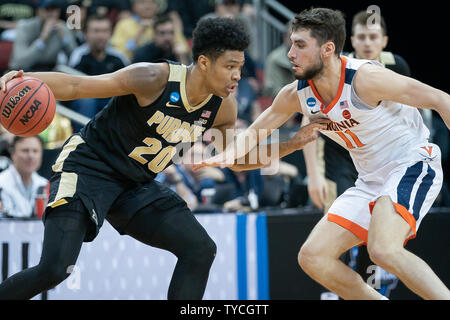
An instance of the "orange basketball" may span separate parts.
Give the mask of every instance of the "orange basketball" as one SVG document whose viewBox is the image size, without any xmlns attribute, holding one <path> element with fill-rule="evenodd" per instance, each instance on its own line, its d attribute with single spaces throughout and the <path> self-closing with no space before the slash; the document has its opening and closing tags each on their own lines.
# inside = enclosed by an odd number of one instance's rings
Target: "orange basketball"
<svg viewBox="0 0 450 320">
<path fill-rule="evenodd" d="M 39 79 L 27 76 L 12 79 L 5 84 L 7 88 L 6 92 L 0 92 L 0 122 L 6 130 L 15 135 L 25 137 L 37 135 L 47 128 L 54 118 L 56 107 L 56 102 L 53 94 L 47 85 Z"/>
</svg>

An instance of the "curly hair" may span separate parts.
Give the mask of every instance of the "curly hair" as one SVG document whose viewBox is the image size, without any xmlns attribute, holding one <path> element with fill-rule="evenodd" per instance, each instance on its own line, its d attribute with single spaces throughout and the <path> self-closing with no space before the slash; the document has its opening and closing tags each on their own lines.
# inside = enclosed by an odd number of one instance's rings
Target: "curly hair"
<svg viewBox="0 0 450 320">
<path fill-rule="evenodd" d="M 225 18 L 204 18 L 199 21 L 193 33 L 192 51 L 194 64 L 196 63 L 200 55 L 204 55 L 213 60 L 215 60 L 227 50 L 231 50 L 242 51 L 246 50 L 249 44 L 250 40 L 249 36 L 243 23 L 239 19 Z"/>
<path fill-rule="evenodd" d="M 324 8 L 313 8 L 304 10 L 295 16 L 291 24 L 291 31 L 294 32 L 300 29 L 310 30 L 311 36 L 316 39 L 319 45 L 321 45 L 329 41 L 333 42 L 335 45 L 335 53 L 338 57 L 343 49 L 346 37 L 345 19 L 344 15 L 341 11 Z"/>
</svg>

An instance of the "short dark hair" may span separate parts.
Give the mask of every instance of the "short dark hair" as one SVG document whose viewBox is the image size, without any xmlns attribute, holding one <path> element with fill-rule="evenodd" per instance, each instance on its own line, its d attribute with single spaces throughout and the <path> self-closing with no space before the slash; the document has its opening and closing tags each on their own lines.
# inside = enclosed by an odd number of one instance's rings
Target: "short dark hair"
<svg viewBox="0 0 450 320">
<path fill-rule="evenodd" d="M 86 20 L 84 24 L 84 32 L 87 32 L 88 28 L 88 24 L 92 21 L 98 21 L 107 20 L 110 22 L 111 28 L 112 30 L 112 23 L 108 16 L 104 14 L 93 13 L 95 14 L 91 14 L 86 17 Z"/>
<path fill-rule="evenodd" d="M 171 19 L 169 15 L 165 14 L 161 15 L 158 15 L 155 19 L 154 24 L 153 22 L 153 27 L 156 31 L 157 26 L 164 24 L 169 22 L 173 24 L 173 20 Z"/>
<path fill-rule="evenodd" d="M 320 46 L 329 41 L 334 42 L 336 50 L 335 53 L 338 57 L 344 48 L 346 36 L 345 16 L 341 11 L 324 8 L 312 8 L 310 9 L 306 9 L 295 16 L 291 24 L 291 31 L 294 32 L 300 29 L 310 30 L 311 36 L 317 40 Z"/>
<path fill-rule="evenodd" d="M 25 137 L 18 136 L 14 136 L 14 137 L 10 145 L 9 146 L 9 153 L 12 155 L 14 153 L 17 143 L 23 140 L 30 138 L 37 138 L 41 144 L 42 150 L 44 146 L 44 142 L 42 138 L 38 135 L 35 136 Z"/>
<path fill-rule="evenodd" d="M 375 14 L 371 12 L 362 11 L 358 13 L 353 17 L 352 26 L 352 36 L 354 33 L 355 26 L 359 24 L 363 25 L 367 25 L 368 21 L 369 18 Z M 383 36 L 387 35 L 387 31 L 386 24 L 384 19 L 380 14 L 379 16 L 379 20 L 383 35 Z"/>
<path fill-rule="evenodd" d="M 204 55 L 214 60 L 216 59 L 227 50 L 243 51 L 247 49 L 250 41 L 249 35 L 242 21 L 238 19 L 228 18 L 205 18 L 200 20 L 193 32 L 193 41 L 192 50 L 194 63 L 196 63 L 200 55 Z"/>
</svg>

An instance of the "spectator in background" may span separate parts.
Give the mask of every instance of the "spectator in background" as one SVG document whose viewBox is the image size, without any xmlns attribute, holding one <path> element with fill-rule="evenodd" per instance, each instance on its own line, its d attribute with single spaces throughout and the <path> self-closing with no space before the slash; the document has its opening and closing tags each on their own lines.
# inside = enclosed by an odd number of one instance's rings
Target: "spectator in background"
<svg viewBox="0 0 450 320">
<path fill-rule="evenodd" d="M 73 51 L 69 61 L 69 66 L 88 75 L 99 75 L 114 72 L 126 66 L 130 63 L 126 55 L 109 45 L 109 40 L 112 33 L 112 29 L 111 22 L 107 16 L 102 16 L 94 15 L 87 18 L 85 26 L 85 33 L 86 43 L 80 46 Z M 73 110 L 91 118 L 105 106 L 108 99 L 81 99 L 72 102 L 70 106 Z M 74 130 L 77 131 L 82 127 L 78 124 L 74 123 Z"/>
<path fill-rule="evenodd" d="M 83 6 L 87 6 L 87 15 L 98 15 L 102 16 L 105 15 L 111 20 L 113 27 L 120 20 L 130 17 L 132 14 L 131 9 L 131 5 L 130 0 L 77 0 L 82 2 Z"/>
<path fill-rule="evenodd" d="M 3 215 L 13 217 L 28 218 L 35 215 L 35 207 L 36 199 L 42 191 L 46 189 L 48 180 L 38 175 L 36 172 L 41 165 L 43 145 L 41 138 L 37 136 L 23 138 L 25 137 L 14 137 L 10 152 L 13 163 L 7 169 L 0 173 L 0 188 L 2 189 L 1 196 Z"/>
<path fill-rule="evenodd" d="M 197 207 L 198 201 L 196 196 L 191 189 L 184 181 L 183 176 L 179 170 L 179 165 L 173 164 L 165 169 L 163 172 L 159 173 L 155 180 L 168 186 L 178 194 L 186 203 L 189 208 L 193 210 Z"/>
<path fill-rule="evenodd" d="M 406 61 L 400 56 L 391 52 L 383 51 L 386 47 L 388 43 L 388 39 L 386 25 L 384 18 L 380 15 L 380 20 L 378 24 L 372 24 L 368 27 L 368 19 L 373 15 L 365 11 L 361 11 L 353 17 L 351 42 L 352 46 L 355 51 L 348 54 L 349 57 L 353 58 L 375 60 L 380 62 L 387 68 L 406 76 L 411 76 L 410 68 Z"/>
<path fill-rule="evenodd" d="M 214 12 L 215 0 L 172 0 L 168 2 L 168 12 L 179 16 L 183 26 L 183 33 L 186 39 L 192 39 L 192 33 L 198 21 L 205 15 Z"/>
<path fill-rule="evenodd" d="M 232 184 L 234 187 L 234 191 L 231 195 L 231 200 L 226 201 L 224 204 L 224 211 L 237 211 L 244 210 L 246 212 L 259 209 L 259 204 L 258 199 L 259 199 L 264 187 L 263 177 L 262 177 L 259 169 L 248 171 L 235 172 L 228 168 L 224 168 L 223 170 L 225 177 L 225 183 Z"/>
<path fill-rule="evenodd" d="M 19 21 L 17 28 L 17 33 L 9 66 L 12 69 L 22 69 L 25 71 L 48 71 L 53 69 L 58 61 L 58 54 L 62 53 L 69 57 L 76 46 L 76 42 L 74 37 L 63 21 L 59 19 L 63 4 L 62 0 L 40 0 L 38 5 L 37 16 L 33 18 Z"/>
<path fill-rule="evenodd" d="M 198 202 L 202 202 L 202 191 L 206 189 L 215 189 L 217 184 L 222 182 L 226 179 L 223 173 L 219 168 L 207 167 L 201 168 L 195 172 L 193 169 L 192 164 L 198 162 L 198 159 L 202 159 L 207 147 L 204 143 L 198 142 L 191 147 L 183 158 L 182 164 L 177 167 L 183 178 L 184 183 L 190 188 L 197 198 Z"/>
<path fill-rule="evenodd" d="M 257 58 L 256 33 L 254 26 L 255 26 L 255 22 L 253 21 L 252 17 L 247 14 L 253 10 L 249 10 L 250 4 L 245 0 L 215 0 L 214 12 L 206 14 L 203 18 L 223 17 L 236 18 L 241 20 L 245 26 L 246 30 L 249 32 L 251 40 L 248 50 L 249 55 L 254 59 Z M 243 12 L 244 4 L 246 9 L 245 13 Z"/>
<path fill-rule="evenodd" d="M 133 63 L 142 62 L 154 62 L 161 59 L 166 59 L 180 62 L 186 65 L 190 63 L 190 58 L 188 52 L 184 50 L 179 51 L 181 46 L 175 46 L 175 25 L 171 18 L 167 15 L 163 15 L 156 18 L 153 25 L 154 31 L 154 36 L 151 42 L 137 49 L 134 55 Z"/>
<path fill-rule="evenodd" d="M 0 123 L 0 172 L 8 168 L 11 162 L 9 153 L 10 145 L 13 135 L 6 131 L 2 125 Z"/>
<path fill-rule="evenodd" d="M 133 16 L 119 20 L 114 29 L 112 39 L 112 45 L 127 55 L 130 61 L 132 61 L 136 49 L 141 46 L 151 41 L 154 35 L 153 23 L 159 11 L 157 0 L 131 0 Z M 175 46 L 180 46 L 181 49 L 176 49 L 180 51 L 188 52 L 188 47 L 185 37 L 179 32 L 175 32 Z"/>
<path fill-rule="evenodd" d="M 72 53 L 69 60 L 69 66 L 88 75 L 97 75 L 114 72 L 126 66 L 131 63 L 126 56 L 126 55 L 112 47 L 109 42 L 112 32 L 112 27 L 111 22 L 107 16 L 91 15 L 93 16 L 88 16 L 84 29 L 85 33 L 86 43 L 76 48 Z"/>
<path fill-rule="evenodd" d="M 290 33 L 288 29 L 283 37 L 283 43 L 272 51 L 270 52 L 265 61 L 264 68 L 264 83 L 263 94 L 272 98 L 272 100 L 285 85 L 294 81 L 295 79 L 294 73 L 292 69 L 292 65 L 287 55 L 290 48 L 291 42 L 289 37 Z"/>
<path fill-rule="evenodd" d="M 15 30 L 17 26 L 18 20 L 24 19 L 28 19 L 34 17 L 36 5 L 36 1 L 30 0 L 17 0 L 13 1 L 9 0 L 0 0 L 0 28 L 1 40 L 14 41 L 15 37 Z"/>
</svg>

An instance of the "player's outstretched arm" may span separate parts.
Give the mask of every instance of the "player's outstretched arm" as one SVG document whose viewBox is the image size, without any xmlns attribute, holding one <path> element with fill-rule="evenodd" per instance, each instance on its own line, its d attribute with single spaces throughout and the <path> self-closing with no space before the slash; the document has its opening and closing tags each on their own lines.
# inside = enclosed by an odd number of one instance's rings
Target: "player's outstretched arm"
<svg viewBox="0 0 450 320">
<path fill-rule="evenodd" d="M 209 159 L 205 160 L 195 167 L 199 168 L 203 166 L 214 166 L 229 167 L 233 170 L 237 171 L 257 169 L 268 165 L 272 162 L 302 148 L 308 143 L 316 139 L 318 135 L 316 130 L 325 130 L 328 120 L 314 123 L 302 129 L 292 138 L 286 142 L 273 142 L 267 145 L 259 143 L 266 139 L 272 132 L 284 123 L 296 112 L 300 111 L 299 101 L 296 94 L 296 82 L 283 88 L 275 99 L 273 104 L 260 115 L 251 126 L 235 137 L 225 131 L 235 125 L 221 126 L 217 126 L 224 140 L 215 142 L 216 149 L 221 153 Z M 264 152 L 260 152 L 260 148 L 265 148 Z M 228 141 L 227 137 L 232 138 L 232 142 Z M 233 108 L 227 108 L 228 111 Z"/>
<path fill-rule="evenodd" d="M 450 95 L 445 92 L 425 84 L 419 81 L 396 73 L 388 69 L 368 64 L 366 64 L 359 69 L 355 76 L 354 83 L 356 92 L 361 99 L 372 106 L 377 106 L 380 101 L 385 100 L 398 102 L 407 105 L 425 109 L 432 109 L 439 113 L 450 130 Z"/>
<path fill-rule="evenodd" d="M 73 100 L 87 98 L 105 98 L 130 94 L 134 94 L 138 96 L 148 95 L 149 90 L 151 91 L 153 87 L 159 87 L 158 82 L 164 83 L 168 78 L 163 76 L 165 72 L 164 68 L 167 68 L 167 76 L 169 67 L 165 64 L 158 64 L 138 63 L 126 67 L 112 73 L 95 76 L 79 76 L 71 75 L 59 72 L 35 72 L 25 73 L 22 71 L 12 71 L 6 74 L 1 78 L 0 83 L 3 92 L 6 87 L 6 82 L 14 78 L 22 76 L 28 76 L 38 78 L 47 84 L 52 91 L 58 101 Z"/>
</svg>

